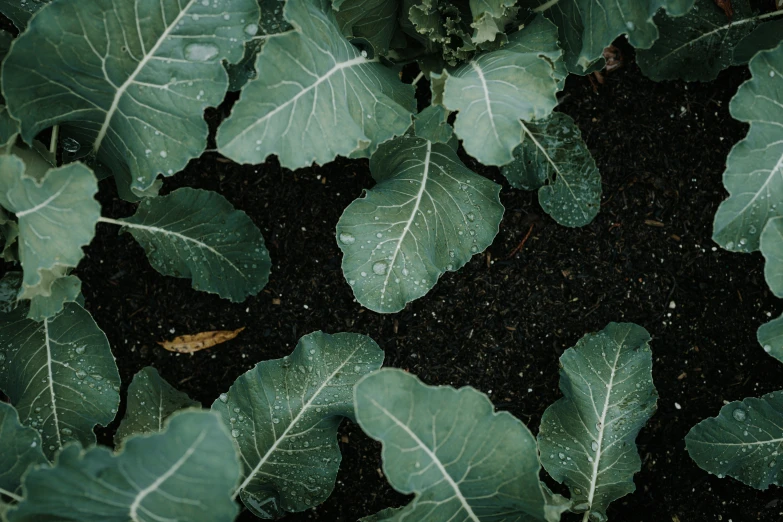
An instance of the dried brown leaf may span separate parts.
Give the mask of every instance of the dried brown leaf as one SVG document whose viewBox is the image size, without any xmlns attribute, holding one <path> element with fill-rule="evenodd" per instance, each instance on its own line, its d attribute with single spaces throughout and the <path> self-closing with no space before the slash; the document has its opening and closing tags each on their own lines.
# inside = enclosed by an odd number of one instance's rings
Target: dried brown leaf
<svg viewBox="0 0 783 522">
<path fill-rule="evenodd" d="M 183 335 L 169 341 L 158 342 L 163 348 L 169 351 L 180 353 L 187 353 L 192 354 L 198 351 L 212 347 L 230 340 L 236 337 L 245 327 L 234 330 L 208 331 L 190 335 Z"/>
<path fill-rule="evenodd" d="M 714 0 L 714 2 L 725 14 L 730 21 L 733 17 L 733 8 L 730 0 Z"/>
</svg>

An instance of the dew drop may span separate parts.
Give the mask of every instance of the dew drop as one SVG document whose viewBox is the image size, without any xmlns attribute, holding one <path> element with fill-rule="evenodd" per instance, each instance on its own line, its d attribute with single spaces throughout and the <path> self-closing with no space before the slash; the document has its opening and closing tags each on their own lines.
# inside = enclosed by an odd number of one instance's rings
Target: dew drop
<svg viewBox="0 0 783 522">
<path fill-rule="evenodd" d="M 355 243 L 355 238 L 352 234 L 348 233 L 340 233 L 339 238 L 342 243 L 349 245 Z"/>
<path fill-rule="evenodd" d="M 732 415 L 733 416 L 735 420 L 740 421 L 740 422 L 745 421 L 746 417 L 746 413 L 743 409 L 739 408 L 733 410 Z"/>
<path fill-rule="evenodd" d="M 228 398 L 227 394 L 225 393 L 221 393 L 219 396 L 219 400 L 224 403 L 226 403 Z"/>
<path fill-rule="evenodd" d="M 74 139 L 68 137 L 64 139 L 63 138 L 62 143 L 63 149 L 67 152 L 72 154 L 77 152 L 80 148 L 80 143 Z"/>
<path fill-rule="evenodd" d="M 216 45 L 207 43 L 192 43 L 185 46 L 184 53 L 186 59 L 191 61 L 204 62 L 213 59 L 218 55 L 219 51 L 218 47 Z"/>
<path fill-rule="evenodd" d="M 374 263 L 372 268 L 373 272 L 377 275 L 382 275 L 386 274 L 388 266 L 385 262 L 381 261 Z"/>
<path fill-rule="evenodd" d="M 237 430 L 235 429 L 231 431 L 231 433 L 232 437 L 237 438 L 240 434 L 241 433 Z"/>
<path fill-rule="evenodd" d="M 259 29 L 257 24 L 249 24 L 245 26 L 244 31 L 247 35 L 251 36 L 255 36 L 258 32 Z"/>
</svg>

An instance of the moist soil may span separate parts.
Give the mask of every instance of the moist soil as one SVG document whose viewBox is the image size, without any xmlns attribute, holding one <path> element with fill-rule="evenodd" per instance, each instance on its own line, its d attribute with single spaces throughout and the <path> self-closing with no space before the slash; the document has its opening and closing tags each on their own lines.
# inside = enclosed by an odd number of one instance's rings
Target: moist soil
<svg viewBox="0 0 783 522">
<path fill-rule="evenodd" d="M 385 365 L 410 371 L 430 385 L 471 386 L 489 395 L 497 408 L 517 416 L 536 434 L 543 410 L 560 397 L 557 359 L 585 333 L 598 331 L 612 321 L 636 322 L 651 332 L 658 410 L 637 438 L 643 468 L 634 478 L 637 490 L 612 504 L 607 514 L 612 521 L 780 521 L 783 511 L 781 489 L 759 492 L 730 478 L 719 479 L 698 468 L 687 455 L 683 439 L 693 425 L 717 413 L 725 403 L 783 388 L 783 366 L 766 355 L 754 337 L 759 325 L 780 314 L 783 304 L 771 295 L 763 279 L 763 257 L 722 251 L 711 239 L 713 215 L 726 194 L 720 181 L 728 151 L 748 130 L 729 116 L 729 101 L 749 73 L 743 67 L 728 70 L 712 83 L 653 82 L 642 77 L 627 48 L 625 66 L 594 85 L 584 77 L 569 77 L 559 109 L 575 118 L 603 176 L 603 197 L 600 215 L 589 225 L 575 230 L 560 226 L 541 210 L 535 193 L 511 189 L 496 168 L 486 168 L 464 155 L 467 166 L 502 185 L 501 201 L 507 210 L 493 245 L 457 272 L 444 275 L 433 290 L 397 314 L 381 315 L 360 307 L 341 273 L 341 255 L 333 231 L 343 209 L 373 183 L 366 161 L 344 160 L 291 172 L 272 161 L 260 166 L 239 166 L 210 151 L 164 184 L 163 194 L 183 185 L 217 191 L 261 227 L 274 265 L 268 285 L 259 295 L 237 305 L 191 289 L 189 281 L 162 276 L 150 266 L 141 247 L 113 226 L 101 224 L 78 269 L 87 307 L 109 338 L 123 379 L 123 396 L 134 373 L 151 364 L 165 379 L 208 407 L 236 378 L 259 362 L 288 355 L 302 335 L 318 330 L 368 334 L 386 351 Z M 379 445 L 346 420 L 338 433 L 343 459 L 333 494 L 324 504 L 303 513 L 286 515 L 287 521 L 350 521 L 408 501 L 384 481 Z M 191 356 L 166 352 L 155 343 L 182 334 L 246 327 L 237 339 Z M 110 181 L 103 181 L 100 195 L 104 215 L 115 218 L 131 215 L 134 206 L 119 200 Z M 109 443 L 117 422 L 99 432 L 100 441 Z M 213 123 L 231 110 L 227 105 L 208 114 Z M 240 520 L 255 520 L 248 512 Z"/>
</svg>

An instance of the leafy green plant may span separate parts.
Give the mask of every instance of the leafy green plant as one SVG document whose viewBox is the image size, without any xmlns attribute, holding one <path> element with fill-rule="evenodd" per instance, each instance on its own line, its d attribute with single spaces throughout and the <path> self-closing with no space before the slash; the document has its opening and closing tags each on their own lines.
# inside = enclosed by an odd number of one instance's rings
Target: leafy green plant
<svg viewBox="0 0 783 522">
<path fill-rule="evenodd" d="M 583 514 L 583 520 L 606 520 L 606 508 L 612 501 L 634 491 L 633 476 L 642 466 L 635 444 L 636 435 L 656 410 L 657 394 L 652 382 L 652 359 L 647 331 L 636 325 L 611 323 L 602 332 L 587 335 L 562 355 L 560 388 L 565 396 L 545 410 L 537 440 L 519 420 L 504 412 L 496 413 L 488 397 L 470 387 L 427 386 L 410 374 L 394 369 L 384 369 L 362 378 L 355 388 L 356 419 L 367 434 L 383 443 L 384 473 L 395 490 L 416 495 L 413 501 L 402 509 L 386 511 L 364 520 L 429 520 L 525 520 L 557 521 L 565 510 Z M 571 493 L 570 501 L 552 493 L 538 478 L 542 465 L 556 481 L 566 483 Z"/>
<path fill-rule="evenodd" d="M 288 511 L 301 511 L 321 503 L 332 491 L 341 459 L 336 434 L 343 417 L 353 418 L 353 385 L 363 376 L 381 367 L 384 352 L 367 336 L 345 333 L 330 335 L 317 332 L 303 337 L 290 356 L 257 364 L 214 401 L 210 412 L 198 409 L 200 405 L 165 382 L 152 367 L 141 370 L 130 383 L 126 412 L 115 435 L 116 452 L 95 445 L 94 425 L 106 425 L 115 417 L 119 400 L 119 375 L 104 335 L 82 308 L 71 302 L 57 318 L 40 323 L 24 318 L 24 312 L 14 311 L 1 315 L 0 388 L 9 395 L 13 406 L 0 402 L 0 495 L 14 502 L 5 516 L 9 522 L 38 520 L 56 514 L 59 520 L 105 520 L 112 517 L 145 520 L 183 517 L 194 521 L 233 520 L 238 510 L 233 500 L 238 496 L 250 511 L 262 518 L 275 518 Z M 15 321 L 28 325 L 16 336 Z"/>
</svg>

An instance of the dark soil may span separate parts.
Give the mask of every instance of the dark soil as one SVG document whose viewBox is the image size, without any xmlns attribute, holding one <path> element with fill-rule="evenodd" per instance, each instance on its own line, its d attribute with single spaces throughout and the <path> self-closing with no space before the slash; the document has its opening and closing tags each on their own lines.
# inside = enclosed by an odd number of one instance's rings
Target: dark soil
<svg viewBox="0 0 783 522">
<path fill-rule="evenodd" d="M 489 395 L 497 407 L 522 419 L 535 434 L 544 409 L 559 397 L 558 357 L 584 334 L 604 328 L 610 321 L 633 321 L 645 327 L 653 335 L 654 381 L 660 395 L 658 411 L 637 439 L 644 466 L 635 478 L 637 491 L 612 504 L 608 514 L 612 521 L 770 521 L 783 515 L 781 489 L 758 492 L 732 479 L 719 479 L 699 469 L 686 454 L 683 439 L 690 428 L 728 402 L 783 388 L 783 367 L 765 354 L 754 338 L 757 327 L 780 313 L 783 304 L 771 296 L 764 281 L 762 256 L 727 253 L 711 242 L 713 214 L 726 194 L 721 183 L 725 159 L 732 145 L 744 136 L 747 126 L 730 119 L 728 102 L 749 73 L 743 68 L 724 72 L 717 81 L 705 84 L 655 83 L 644 78 L 632 62 L 608 76 L 596 93 L 587 78 L 570 77 L 560 109 L 575 118 L 602 172 L 604 197 L 601 212 L 591 225 L 578 229 L 562 228 L 541 211 L 535 193 L 510 189 L 497 171 L 465 158 L 469 167 L 503 185 L 502 201 L 507 211 L 494 244 L 457 273 L 446 275 L 427 296 L 395 315 L 380 315 L 359 307 L 340 271 L 341 255 L 333 235 L 342 210 L 373 183 L 365 161 L 340 160 L 324 167 L 289 172 L 272 162 L 259 166 L 238 166 L 210 152 L 165 184 L 164 193 L 182 185 L 216 190 L 249 214 L 263 231 L 274 265 L 269 284 L 260 295 L 238 305 L 191 289 L 189 281 L 161 276 L 150 267 L 141 248 L 127 235 L 118 236 L 116 228 L 102 224 L 79 269 L 87 307 L 110 339 L 125 387 L 136 371 L 153 364 L 164 378 L 206 406 L 257 362 L 290 354 L 300 336 L 316 330 L 359 332 L 371 336 L 386 351 L 386 365 L 409 370 L 431 385 L 472 386 Z M 388 486 L 381 473 L 380 446 L 348 422 L 341 430 L 343 461 L 333 495 L 325 504 L 305 513 L 288 515 L 287 520 L 351 521 L 407 500 Z M 177 335 L 246 326 L 246 330 L 234 341 L 189 357 L 163 351 L 155 342 Z M 110 182 L 103 182 L 101 198 L 107 217 L 131 215 L 134 207 L 117 199 Z M 519 254 L 508 257 L 532 227 L 532 233 Z M 112 426 L 100 435 L 106 443 Z"/>
</svg>

